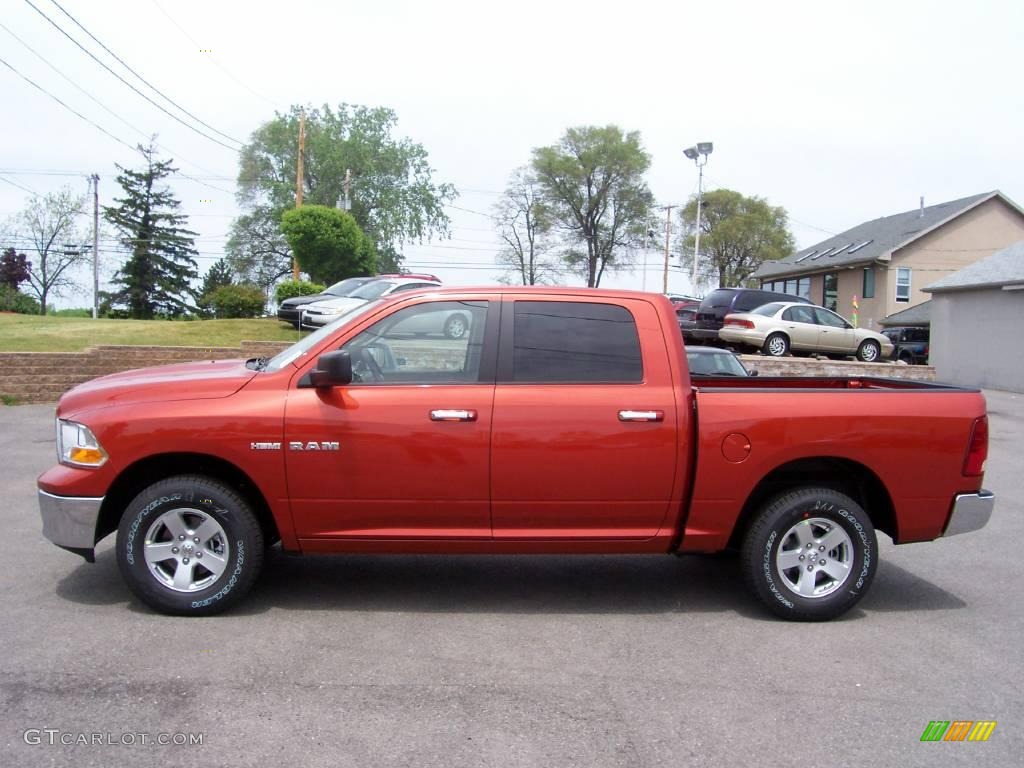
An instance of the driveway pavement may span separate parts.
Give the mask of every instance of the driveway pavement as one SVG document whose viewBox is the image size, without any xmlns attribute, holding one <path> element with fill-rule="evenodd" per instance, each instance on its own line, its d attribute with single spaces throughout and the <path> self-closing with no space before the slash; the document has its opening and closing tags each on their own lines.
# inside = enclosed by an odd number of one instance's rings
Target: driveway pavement
<svg viewBox="0 0 1024 768">
<path fill-rule="evenodd" d="M 733 560 L 707 557 L 273 557 L 251 596 L 232 614 L 206 619 L 166 618 L 141 607 L 121 583 L 109 539 L 92 566 L 42 539 L 33 479 L 54 461 L 52 406 L 0 407 L 0 518 L 4 533 L 0 547 L 0 761 L 3 765 L 346 766 L 716 766 L 1021 766 L 1024 753 L 1024 559 L 1024 396 L 990 391 L 991 449 L 986 485 L 998 495 L 995 518 L 983 532 L 899 548 L 882 541 L 879 576 L 858 609 L 828 624 L 790 624 L 770 618 L 743 589 Z M 922 743 L 919 739 L 930 720 L 998 720 L 988 743 Z"/>
</svg>

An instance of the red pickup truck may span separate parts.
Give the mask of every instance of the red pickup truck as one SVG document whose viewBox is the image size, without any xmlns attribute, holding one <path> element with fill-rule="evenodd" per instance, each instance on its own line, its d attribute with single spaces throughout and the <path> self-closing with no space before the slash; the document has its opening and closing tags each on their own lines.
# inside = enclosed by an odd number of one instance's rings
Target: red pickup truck
<svg viewBox="0 0 1024 768">
<path fill-rule="evenodd" d="M 409 293 L 367 304 L 271 358 L 164 366 L 101 377 L 65 393 L 57 409 L 57 464 L 37 480 L 44 533 L 52 542 L 92 560 L 96 542 L 116 530 L 116 556 L 125 581 L 141 600 L 161 612 L 195 615 L 219 612 L 240 599 L 258 577 L 266 547 L 276 543 L 293 553 L 706 553 L 735 548 L 751 590 L 772 612 L 789 619 L 820 620 L 843 614 L 865 594 L 877 569 L 876 529 L 904 544 L 983 528 L 991 514 L 995 497 L 981 488 L 989 434 L 983 395 L 974 390 L 909 381 L 866 378 L 692 378 L 669 300 L 654 294 L 610 290 L 491 288 Z M 433 331 L 458 314 L 469 330 L 456 340 Z"/>
</svg>

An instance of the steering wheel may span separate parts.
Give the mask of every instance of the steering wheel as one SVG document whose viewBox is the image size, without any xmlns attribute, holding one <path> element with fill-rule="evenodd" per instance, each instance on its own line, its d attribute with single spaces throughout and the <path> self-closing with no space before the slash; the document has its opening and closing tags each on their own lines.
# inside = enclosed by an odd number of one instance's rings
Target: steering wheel
<svg viewBox="0 0 1024 768">
<path fill-rule="evenodd" d="M 354 375 L 359 377 L 360 382 L 365 381 L 364 376 L 368 376 L 371 381 L 376 382 L 380 382 L 384 380 L 383 372 L 367 346 L 359 349 L 354 357 L 352 370 Z"/>
</svg>

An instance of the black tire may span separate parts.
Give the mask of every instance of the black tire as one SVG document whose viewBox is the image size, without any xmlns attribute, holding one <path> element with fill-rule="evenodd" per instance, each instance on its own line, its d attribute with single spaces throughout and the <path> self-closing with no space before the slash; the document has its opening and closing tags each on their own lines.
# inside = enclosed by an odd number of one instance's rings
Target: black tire
<svg viewBox="0 0 1024 768">
<path fill-rule="evenodd" d="M 754 593 L 770 611 L 786 619 L 802 621 L 824 621 L 843 614 L 855 605 L 869 589 L 877 568 L 877 541 L 873 526 L 867 514 L 854 500 L 829 488 L 809 487 L 785 493 L 767 503 L 747 532 L 741 552 L 741 562 L 745 580 Z"/>
<path fill-rule="evenodd" d="M 781 357 L 789 353 L 790 347 L 790 343 L 788 337 L 782 333 L 772 333 L 766 338 L 762 348 L 763 353 L 770 356 Z"/>
<path fill-rule="evenodd" d="M 877 341 L 869 339 L 861 343 L 857 351 L 857 358 L 863 362 L 878 362 L 881 358 L 881 349 L 880 345 Z"/>
<path fill-rule="evenodd" d="M 262 530 L 248 503 L 235 491 L 221 482 L 203 476 L 183 475 L 157 482 L 144 490 L 128 505 L 118 527 L 116 548 L 119 567 L 125 581 L 134 594 L 147 605 L 161 613 L 194 616 L 216 614 L 230 607 L 247 593 L 259 574 L 265 551 Z"/>
<path fill-rule="evenodd" d="M 444 327 L 444 334 L 447 339 L 462 339 L 469 330 L 469 323 L 466 317 L 461 314 L 455 314 L 448 318 Z"/>
</svg>

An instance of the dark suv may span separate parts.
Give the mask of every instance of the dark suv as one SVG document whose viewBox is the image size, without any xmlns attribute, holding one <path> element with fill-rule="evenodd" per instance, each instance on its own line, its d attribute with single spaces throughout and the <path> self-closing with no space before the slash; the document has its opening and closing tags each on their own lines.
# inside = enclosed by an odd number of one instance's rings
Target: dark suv
<svg viewBox="0 0 1024 768">
<path fill-rule="evenodd" d="M 893 359 L 901 360 L 909 364 L 919 364 L 923 365 L 928 363 L 930 336 L 930 329 L 926 327 L 893 327 L 885 328 L 880 332 L 889 338 L 894 345 Z"/>
<path fill-rule="evenodd" d="M 800 296 L 758 289 L 738 288 L 719 288 L 708 294 L 701 302 L 696 314 L 695 327 L 683 333 L 686 339 L 694 343 L 718 342 L 718 330 L 723 326 L 725 315 L 732 313 L 748 312 L 765 304 L 776 302 L 800 302 L 812 304 L 810 300 Z"/>
</svg>

